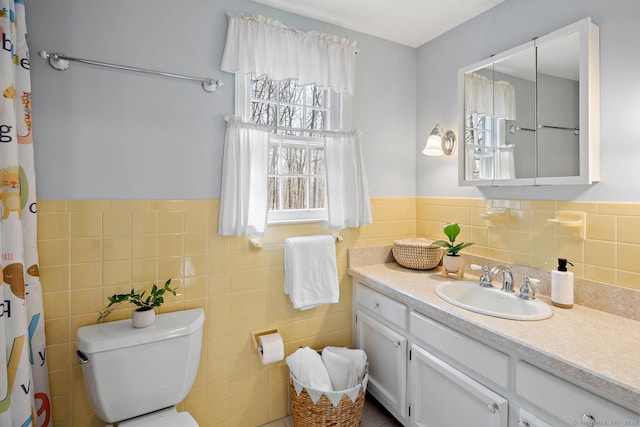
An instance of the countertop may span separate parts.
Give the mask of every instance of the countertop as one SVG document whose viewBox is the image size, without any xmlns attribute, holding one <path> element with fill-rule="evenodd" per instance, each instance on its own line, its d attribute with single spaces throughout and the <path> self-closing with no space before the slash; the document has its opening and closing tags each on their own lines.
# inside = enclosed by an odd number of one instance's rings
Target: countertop
<svg viewBox="0 0 640 427">
<path fill-rule="evenodd" d="M 370 287 L 409 305 L 438 321 L 499 349 L 519 356 L 559 376 L 578 384 L 594 393 L 613 401 L 635 412 L 640 413 L 640 322 L 578 305 L 570 309 L 553 308 L 553 315 L 548 319 L 537 321 L 517 321 L 498 318 L 475 313 L 459 308 L 440 299 L 434 292 L 435 287 L 443 281 L 456 280 L 455 277 L 443 278 L 438 270 L 420 271 L 407 269 L 394 262 L 350 268 L 347 273 Z M 476 280 L 473 276 L 464 280 Z"/>
</svg>

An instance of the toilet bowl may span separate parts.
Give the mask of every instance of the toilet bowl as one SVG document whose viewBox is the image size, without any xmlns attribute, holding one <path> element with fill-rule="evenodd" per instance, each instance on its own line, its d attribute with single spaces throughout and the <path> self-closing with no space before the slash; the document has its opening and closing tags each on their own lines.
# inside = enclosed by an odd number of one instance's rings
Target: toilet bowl
<svg viewBox="0 0 640 427">
<path fill-rule="evenodd" d="M 76 341 L 78 360 L 81 365 L 86 392 L 92 407 L 99 418 L 108 423 L 118 423 L 119 427 L 139 427 L 144 426 L 165 427 L 197 427 L 197 423 L 188 412 L 177 412 L 176 405 L 184 399 L 192 387 L 197 372 L 201 352 L 204 312 L 201 308 L 157 315 L 152 326 L 140 329 L 133 328 L 129 319 L 87 326 L 79 328 Z"/>
</svg>

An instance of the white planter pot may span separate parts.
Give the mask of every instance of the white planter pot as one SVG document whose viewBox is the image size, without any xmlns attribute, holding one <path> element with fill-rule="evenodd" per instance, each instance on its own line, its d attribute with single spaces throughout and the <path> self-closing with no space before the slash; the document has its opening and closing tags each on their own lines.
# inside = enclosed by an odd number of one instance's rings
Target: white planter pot
<svg viewBox="0 0 640 427">
<path fill-rule="evenodd" d="M 443 268 L 446 272 L 459 273 L 463 271 L 465 265 L 464 262 L 464 258 L 460 255 L 453 256 L 447 254 L 442 257 Z"/>
<path fill-rule="evenodd" d="M 144 309 L 146 310 L 137 309 L 133 312 L 131 318 L 133 327 L 138 328 L 144 328 L 149 326 L 154 323 L 155 317 L 155 312 L 153 308 L 149 309 Z"/>
</svg>

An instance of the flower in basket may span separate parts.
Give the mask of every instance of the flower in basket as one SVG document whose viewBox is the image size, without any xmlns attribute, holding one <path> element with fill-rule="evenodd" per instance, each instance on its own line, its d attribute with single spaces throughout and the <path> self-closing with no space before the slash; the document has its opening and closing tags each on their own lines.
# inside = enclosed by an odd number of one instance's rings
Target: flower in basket
<svg viewBox="0 0 640 427">
<path fill-rule="evenodd" d="M 455 240 L 459 234 L 461 230 L 459 225 L 455 222 L 451 222 L 446 224 L 443 229 L 444 233 L 448 238 L 448 241 L 444 240 L 440 240 L 433 242 L 433 245 L 437 245 L 447 249 L 447 255 L 452 256 L 457 256 L 459 251 L 465 248 L 474 244 L 470 242 L 464 243 L 456 243 Z"/>
</svg>

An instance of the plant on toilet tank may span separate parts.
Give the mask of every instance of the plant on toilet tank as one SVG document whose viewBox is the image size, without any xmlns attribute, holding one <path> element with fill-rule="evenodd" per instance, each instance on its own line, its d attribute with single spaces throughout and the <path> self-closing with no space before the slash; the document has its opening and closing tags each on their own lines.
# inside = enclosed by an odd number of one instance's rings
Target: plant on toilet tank
<svg viewBox="0 0 640 427">
<path fill-rule="evenodd" d="M 164 302 L 164 294 L 167 292 L 175 296 L 177 288 L 171 288 L 171 279 L 167 279 L 163 287 L 158 287 L 155 283 L 148 294 L 145 298 L 146 291 L 139 292 L 132 289 L 131 292 L 123 294 L 115 294 L 107 298 L 109 303 L 105 309 L 99 313 L 99 317 L 97 322 L 101 322 L 121 304 L 127 302 L 137 306 L 136 310 L 132 313 L 132 325 L 137 328 L 143 328 L 151 325 L 155 319 L 155 314 L 154 307 L 160 307 Z"/>
<path fill-rule="evenodd" d="M 446 249 L 447 253 L 445 257 L 443 257 L 443 277 L 448 272 L 456 272 L 461 278 L 463 274 L 464 264 L 463 258 L 459 256 L 458 252 L 465 248 L 474 244 L 470 242 L 463 242 L 457 243 L 455 241 L 461 230 L 459 225 L 453 221 L 445 225 L 443 229 L 445 235 L 447 236 L 448 240 L 439 240 L 432 243 L 436 245 L 440 246 Z"/>
</svg>

